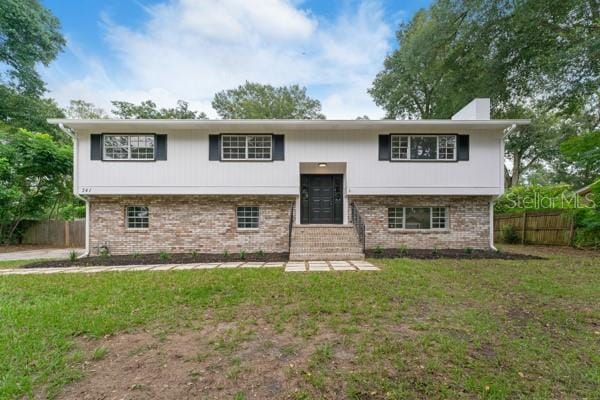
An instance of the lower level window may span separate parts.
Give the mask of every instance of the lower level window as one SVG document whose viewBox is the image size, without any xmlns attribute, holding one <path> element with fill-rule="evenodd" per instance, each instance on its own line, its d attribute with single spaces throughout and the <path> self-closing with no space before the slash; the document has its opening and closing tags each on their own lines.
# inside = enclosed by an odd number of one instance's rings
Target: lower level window
<svg viewBox="0 0 600 400">
<path fill-rule="evenodd" d="M 242 229 L 257 228 L 259 227 L 259 208 L 252 206 L 242 206 L 237 208 L 237 227 Z"/>
<path fill-rule="evenodd" d="M 149 228 L 149 212 L 148 207 L 144 206 L 128 206 L 126 209 L 127 227 L 132 229 L 143 228 Z"/>
<path fill-rule="evenodd" d="M 446 229 L 448 226 L 448 218 L 447 207 L 395 207 L 391 208 L 388 208 L 388 227 L 392 229 Z"/>
</svg>

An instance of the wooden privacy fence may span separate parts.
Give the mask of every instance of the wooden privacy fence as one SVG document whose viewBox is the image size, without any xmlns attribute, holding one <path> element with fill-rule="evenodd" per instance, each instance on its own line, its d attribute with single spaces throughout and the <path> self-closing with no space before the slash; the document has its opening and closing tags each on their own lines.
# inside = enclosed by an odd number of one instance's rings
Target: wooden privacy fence
<svg viewBox="0 0 600 400">
<path fill-rule="evenodd" d="M 36 221 L 26 229 L 22 237 L 22 243 L 27 244 L 48 245 L 70 247 L 85 247 L 85 219 L 71 221 L 53 220 L 48 220 Z"/>
<path fill-rule="evenodd" d="M 494 240 L 498 242 L 503 242 L 503 231 L 506 226 L 513 225 L 519 237 L 520 244 L 571 245 L 575 230 L 574 219 L 571 213 L 560 210 L 557 211 L 532 211 L 515 214 L 500 214 L 494 216 Z"/>
</svg>

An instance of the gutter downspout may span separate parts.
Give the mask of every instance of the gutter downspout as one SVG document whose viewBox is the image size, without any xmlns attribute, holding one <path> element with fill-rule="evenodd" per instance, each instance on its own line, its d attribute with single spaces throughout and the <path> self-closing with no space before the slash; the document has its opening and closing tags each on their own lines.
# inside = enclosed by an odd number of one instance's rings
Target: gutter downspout
<svg viewBox="0 0 600 400">
<path fill-rule="evenodd" d="M 86 209 L 85 226 L 85 252 L 77 258 L 83 258 L 89 256 L 89 241 L 90 207 L 89 201 L 87 197 L 84 197 L 78 194 L 78 180 L 77 157 L 78 141 L 77 137 L 70 128 L 65 127 L 62 123 L 58 123 L 58 127 L 70 137 L 72 138 L 73 142 L 73 193 L 76 197 L 85 202 Z"/>
<path fill-rule="evenodd" d="M 493 196 L 489 203 L 489 224 L 490 228 L 489 237 L 489 243 L 491 250 L 498 251 L 494 244 L 494 208 L 495 200 L 501 196 L 499 195 L 497 196 Z M 517 128 L 517 124 L 513 124 L 505 130 L 501 140 L 500 153 L 500 159 L 503 161 L 499 179 L 500 179 L 500 184 L 502 188 L 502 193 L 504 193 L 504 141 L 508 135 L 509 135 Z"/>
</svg>

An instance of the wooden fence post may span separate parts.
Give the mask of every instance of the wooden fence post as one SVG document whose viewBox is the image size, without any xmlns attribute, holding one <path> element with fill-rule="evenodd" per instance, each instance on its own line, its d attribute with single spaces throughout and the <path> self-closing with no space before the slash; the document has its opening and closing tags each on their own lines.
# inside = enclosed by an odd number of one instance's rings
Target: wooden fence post
<svg viewBox="0 0 600 400">
<path fill-rule="evenodd" d="M 521 244 L 525 244 L 526 231 L 527 217 L 527 212 L 525 211 L 522 216 L 522 231 Z"/>
<path fill-rule="evenodd" d="M 69 221 L 64 221 L 64 233 L 65 243 L 65 247 L 69 247 L 70 245 L 70 230 Z"/>
</svg>

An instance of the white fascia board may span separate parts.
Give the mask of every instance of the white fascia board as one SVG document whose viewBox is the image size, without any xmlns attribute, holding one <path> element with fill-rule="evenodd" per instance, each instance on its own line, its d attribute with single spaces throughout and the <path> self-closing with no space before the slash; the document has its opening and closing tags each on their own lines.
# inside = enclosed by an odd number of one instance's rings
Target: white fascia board
<svg viewBox="0 0 600 400">
<path fill-rule="evenodd" d="M 473 195 L 496 196 L 502 194 L 502 188 L 498 187 L 378 187 L 353 187 L 348 190 L 348 196 L 379 195 Z"/>
<path fill-rule="evenodd" d="M 214 120 L 133 120 L 111 119 L 84 120 L 62 119 L 47 119 L 50 124 L 61 124 L 75 130 L 119 132 L 119 130 L 126 131 L 158 130 L 197 129 L 218 132 L 272 132 L 278 130 L 304 130 L 308 131 L 321 130 L 339 131 L 354 130 L 364 130 L 388 132 L 409 132 L 413 129 L 416 133 L 431 130 L 438 132 L 455 132 L 459 130 L 502 130 L 514 125 L 529 125 L 529 120 Z"/>
</svg>

